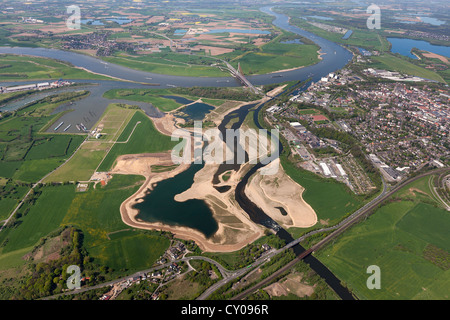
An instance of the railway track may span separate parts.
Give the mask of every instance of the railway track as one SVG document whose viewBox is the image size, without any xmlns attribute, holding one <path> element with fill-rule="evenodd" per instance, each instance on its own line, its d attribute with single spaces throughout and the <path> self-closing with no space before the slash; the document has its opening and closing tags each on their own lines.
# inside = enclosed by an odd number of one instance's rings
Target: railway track
<svg viewBox="0 0 450 320">
<path fill-rule="evenodd" d="M 358 221 L 374 212 L 379 205 L 402 188 L 423 177 L 436 174 L 441 174 L 447 171 L 450 172 L 450 168 L 440 168 L 420 174 L 405 181 L 384 194 L 384 195 L 376 199 L 362 210 L 358 214 L 353 216 L 343 223 L 341 225 L 338 229 L 320 241 L 309 249 L 301 253 L 293 260 L 263 280 L 252 287 L 235 296 L 230 300 L 242 300 L 252 293 L 268 284 L 275 279 L 280 276 L 294 266 L 298 262 L 306 257 L 310 254 L 318 250 L 340 235 Z"/>
</svg>

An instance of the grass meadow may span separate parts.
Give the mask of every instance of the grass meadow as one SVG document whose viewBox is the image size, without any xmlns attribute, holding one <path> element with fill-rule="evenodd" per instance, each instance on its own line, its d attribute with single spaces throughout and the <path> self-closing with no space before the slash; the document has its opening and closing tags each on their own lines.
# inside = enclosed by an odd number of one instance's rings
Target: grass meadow
<svg viewBox="0 0 450 320">
<path fill-rule="evenodd" d="M 31 251 L 33 247 L 39 243 L 40 239 L 60 227 L 70 225 L 82 230 L 84 237 L 83 244 L 90 256 L 95 262 L 116 269 L 138 270 L 149 268 L 166 249 L 169 245 L 169 240 L 155 232 L 145 232 L 133 229 L 122 222 L 119 209 L 122 202 L 138 190 L 144 180 L 142 176 L 115 175 L 105 187 L 98 185 L 94 188 L 92 183 L 87 192 L 77 192 L 74 184 L 42 187 L 41 192 L 34 205 L 28 207 L 28 213 L 20 218 L 20 223 L 14 228 L 7 228 L 0 233 L 0 270 L 22 265 L 26 263 L 21 257 Z"/>
<path fill-rule="evenodd" d="M 306 189 L 302 195 L 303 199 L 314 209 L 319 219 L 326 220 L 331 225 L 335 224 L 345 216 L 355 211 L 363 204 L 361 200 L 348 189 L 344 184 L 333 181 L 330 179 L 323 179 L 314 174 L 302 169 L 297 168 L 294 164 L 286 160 L 285 156 L 281 156 L 280 159 L 285 172 L 296 182 Z"/>
<path fill-rule="evenodd" d="M 126 154 L 152 153 L 165 151 L 169 150 L 178 143 L 177 141 L 173 142 L 170 137 L 162 134 L 155 128 L 151 120 L 142 112 L 138 111 L 134 115 L 118 139 L 118 141 L 125 141 L 129 138 L 128 143 L 116 143 L 111 149 L 108 154 L 104 159 L 98 169 L 98 171 L 106 171 L 110 170 L 118 156 Z M 135 126 L 137 126 L 131 136 L 130 134 Z"/>
<path fill-rule="evenodd" d="M 433 299 L 446 300 L 450 299 L 450 244 L 448 240 L 448 230 L 450 230 L 450 217 L 447 211 L 439 207 L 429 193 L 428 182 L 429 177 L 425 177 L 398 192 L 391 201 L 381 207 L 372 215 L 364 221 L 353 227 L 335 241 L 332 246 L 328 246 L 316 254 L 318 258 L 361 299 L 388 300 Z M 366 268 L 371 265 L 376 265 L 380 267 L 381 275 L 381 289 L 368 289 L 366 285 L 367 278 L 371 275 L 366 273 Z"/>
<path fill-rule="evenodd" d="M 69 64 L 64 62 L 46 58 L 25 56 L 13 55 L 8 54 L 6 55 L 0 55 L 0 81 L 27 80 L 54 80 L 62 78 L 65 79 L 91 79 L 106 80 L 111 79 L 108 77 L 94 74 L 75 67 Z"/>
</svg>

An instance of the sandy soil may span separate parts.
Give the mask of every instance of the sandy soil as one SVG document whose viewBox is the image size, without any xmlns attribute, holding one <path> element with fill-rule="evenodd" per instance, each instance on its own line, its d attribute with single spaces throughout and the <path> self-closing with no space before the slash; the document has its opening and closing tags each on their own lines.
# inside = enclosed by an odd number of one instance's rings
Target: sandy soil
<svg viewBox="0 0 450 320">
<path fill-rule="evenodd" d="M 220 47 L 208 46 L 202 45 L 198 45 L 193 48 L 195 49 L 201 49 L 207 51 L 205 52 L 210 52 L 212 56 L 214 56 L 222 54 L 229 53 L 234 51 L 234 49 L 224 48 Z"/>
<path fill-rule="evenodd" d="M 224 252 L 236 251 L 264 235 L 264 229 L 251 221 L 246 212 L 241 209 L 234 199 L 234 191 L 245 171 L 246 166 L 241 166 L 241 170 L 232 173 L 227 181 L 219 184 L 229 186 L 229 190 L 222 193 L 215 189 L 212 183 L 212 179 L 219 166 L 218 164 L 206 164 L 194 177 L 193 185 L 187 190 L 175 196 L 175 200 L 182 202 L 191 199 L 202 199 L 209 206 L 218 225 L 218 230 L 212 237 L 208 238 L 198 231 L 189 228 L 146 222 L 136 219 L 138 212 L 132 206 L 140 201 L 151 190 L 154 183 L 174 176 L 187 169 L 189 165 L 183 163 L 172 171 L 156 173 L 151 170 L 151 165 L 173 165 L 170 152 L 163 153 L 132 155 L 125 155 L 118 158 L 111 174 L 138 174 L 144 176 L 146 180 L 139 190 L 122 204 L 120 210 L 123 221 L 130 226 L 143 229 L 153 229 L 171 231 L 177 238 L 194 240 L 203 251 Z M 274 219 L 285 226 L 308 227 L 315 224 L 317 220 L 316 214 L 309 205 L 304 202 L 301 196 L 303 188 L 290 179 L 283 171 L 281 165 L 277 162 L 279 169 L 277 175 L 267 176 L 262 175 L 258 172 L 246 189 L 246 193 L 253 200 Z M 163 118 L 151 118 L 157 130 L 166 135 L 171 135 L 174 130 L 178 129 L 176 125 L 178 120 L 172 113 L 167 113 Z M 219 124 L 225 114 L 241 106 L 240 103 L 229 106 L 226 111 L 215 114 L 209 119 Z M 283 207 L 289 215 L 283 216 L 276 207 Z M 273 93 L 283 88 L 276 88 Z"/>
<path fill-rule="evenodd" d="M 299 297 L 310 296 L 314 293 L 314 287 L 307 285 L 301 283 L 302 276 L 298 274 L 296 275 L 291 275 L 287 277 L 288 278 L 281 283 L 277 282 L 263 289 L 271 296 L 286 296 L 291 292 Z"/>
<path fill-rule="evenodd" d="M 282 167 L 277 159 L 278 171 L 275 175 L 261 175 L 259 171 L 251 180 L 247 186 L 245 191 L 248 197 L 269 215 L 273 219 L 285 228 L 294 227 L 299 227 L 304 228 L 314 226 L 317 222 L 317 215 L 310 205 L 303 200 L 302 195 L 304 188 L 299 185 L 286 175 Z M 283 215 L 280 210 L 280 207 L 286 211 L 288 215 Z"/>
<path fill-rule="evenodd" d="M 217 167 L 207 166 L 196 174 L 193 186 L 189 189 L 175 197 L 175 201 L 185 201 L 191 199 L 203 199 L 209 205 L 220 227 L 214 236 L 208 239 L 201 233 L 190 228 L 165 225 L 161 223 L 151 223 L 136 219 L 139 210 L 133 209 L 133 205 L 137 203 L 151 190 L 154 183 L 170 178 L 187 169 L 190 165 L 182 164 L 172 171 L 159 173 L 151 172 L 151 165 L 168 165 L 172 164 L 169 153 L 161 154 L 128 155 L 119 157 L 116 165 L 110 173 L 121 174 L 139 174 L 147 177 L 144 185 L 121 205 L 120 210 L 122 219 L 127 225 L 137 228 L 163 230 L 172 232 L 178 238 L 196 241 L 197 245 L 204 251 L 211 251 L 224 252 L 235 251 L 254 241 L 263 235 L 263 230 L 248 219 L 242 211 L 236 207 L 228 193 L 222 194 L 213 188 L 212 184 L 207 183 L 211 178 Z"/>
<path fill-rule="evenodd" d="M 436 54 L 431 52 L 426 52 L 428 53 L 424 53 L 422 54 L 426 57 L 432 58 L 436 58 L 447 64 L 450 64 L 449 59 L 444 56 Z"/>
<path fill-rule="evenodd" d="M 175 197 L 175 201 L 185 201 L 191 199 L 200 199 L 205 201 L 210 207 L 219 226 L 218 231 L 211 237 L 207 239 L 202 233 L 189 228 L 165 225 L 161 223 L 149 223 L 136 219 L 138 211 L 132 207 L 148 192 L 152 190 L 151 186 L 156 182 L 164 180 L 174 176 L 187 169 L 190 165 L 182 164 L 172 171 L 157 173 L 151 171 L 151 165 L 174 165 L 169 152 L 164 153 L 131 155 L 120 156 L 117 160 L 115 167 L 111 170 L 111 174 L 138 174 L 144 176 L 146 180 L 142 187 L 122 204 L 120 210 L 123 222 L 133 227 L 144 229 L 153 229 L 169 231 L 180 239 L 194 240 L 203 251 L 229 252 L 238 250 L 262 236 L 264 232 L 262 228 L 251 221 L 246 214 L 235 202 L 233 198 L 233 191 L 239 180 L 240 176 L 234 173 L 226 183 L 233 186 L 227 193 L 220 193 L 212 186 L 212 178 L 218 167 L 217 164 L 206 165 L 195 175 L 192 187 Z M 152 118 L 156 128 L 163 134 L 170 135 L 176 129 L 174 116 L 169 114 L 162 118 Z"/>
</svg>

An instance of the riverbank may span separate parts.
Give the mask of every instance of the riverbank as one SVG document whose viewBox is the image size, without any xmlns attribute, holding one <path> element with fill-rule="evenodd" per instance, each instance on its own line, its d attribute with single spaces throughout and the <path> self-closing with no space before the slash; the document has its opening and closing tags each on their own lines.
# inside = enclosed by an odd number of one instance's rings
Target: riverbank
<svg viewBox="0 0 450 320">
<path fill-rule="evenodd" d="M 111 172 L 113 174 L 139 174 L 146 178 L 145 182 L 137 192 L 123 202 L 120 208 L 121 219 L 124 223 L 135 228 L 151 230 L 162 230 L 171 232 L 178 238 L 186 240 L 194 240 L 203 252 L 227 252 L 239 250 L 263 235 L 263 229 L 251 221 L 234 205 L 229 193 L 222 194 L 213 188 L 212 184 L 207 184 L 205 180 L 211 179 L 212 174 L 217 168 L 213 166 L 207 166 L 196 174 L 194 182 L 191 188 L 175 197 L 174 201 L 183 202 L 192 199 L 204 200 L 211 210 L 213 217 L 218 223 L 219 227 L 216 233 L 208 239 L 200 232 L 194 229 L 180 226 L 170 225 L 159 222 L 148 222 L 137 218 L 139 211 L 133 207 L 142 202 L 144 197 L 153 190 L 158 182 L 175 177 L 189 168 L 191 164 L 181 164 L 173 170 L 166 172 L 153 172 L 151 166 L 168 166 L 173 165 L 169 151 L 168 153 L 133 155 L 128 155 L 119 157 L 115 166 Z"/>
</svg>

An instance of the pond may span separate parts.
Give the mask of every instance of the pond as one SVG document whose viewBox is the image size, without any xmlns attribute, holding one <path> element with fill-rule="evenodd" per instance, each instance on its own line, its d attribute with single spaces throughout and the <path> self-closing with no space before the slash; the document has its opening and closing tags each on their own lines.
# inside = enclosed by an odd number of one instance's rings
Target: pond
<svg viewBox="0 0 450 320">
<path fill-rule="evenodd" d="M 386 38 L 392 45 L 391 52 L 398 53 L 416 60 L 418 58 L 410 52 L 412 48 L 416 48 L 427 51 L 444 56 L 450 58 L 450 47 L 430 44 L 429 42 L 421 40 L 417 40 L 405 38 Z"/>
</svg>

